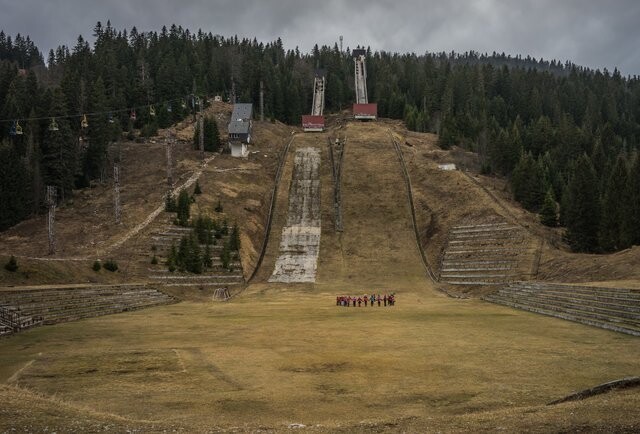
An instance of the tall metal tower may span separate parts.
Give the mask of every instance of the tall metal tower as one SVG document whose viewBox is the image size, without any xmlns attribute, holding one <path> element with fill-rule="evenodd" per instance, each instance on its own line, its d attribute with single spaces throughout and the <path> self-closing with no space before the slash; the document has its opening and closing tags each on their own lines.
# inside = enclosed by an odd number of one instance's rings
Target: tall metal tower
<svg viewBox="0 0 640 434">
<path fill-rule="evenodd" d="M 263 121 L 264 121 L 264 83 L 261 79 L 260 84 L 260 120 Z"/>
<path fill-rule="evenodd" d="M 204 116 L 202 112 L 202 110 L 200 110 L 199 123 L 199 147 L 201 155 L 201 159 L 204 161 L 205 160 L 204 143 Z"/>
<path fill-rule="evenodd" d="M 113 171 L 114 181 L 114 202 L 115 220 L 116 224 L 121 224 L 121 210 L 120 193 L 119 170 L 119 165 L 116 163 L 113 168 L 114 172 Z"/>
<path fill-rule="evenodd" d="M 49 208 L 48 215 L 48 232 L 49 254 L 54 254 L 56 249 L 55 228 L 55 214 L 57 199 L 57 191 L 55 186 L 46 186 L 46 203 Z"/>
<path fill-rule="evenodd" d="M 343 36 L 341 35 L 339 36 L 340 48 L 340 53 L 344 52 L 343 51 Z"/>
<path fill-rule="evenodd" d="M 167 175 L 167 181 L 168 187 L 170 190 L 173 186 L 172 163 L 172 141 L 171 137 L 167 134 L 166 145 L 166 153 Z"/>
</svg>

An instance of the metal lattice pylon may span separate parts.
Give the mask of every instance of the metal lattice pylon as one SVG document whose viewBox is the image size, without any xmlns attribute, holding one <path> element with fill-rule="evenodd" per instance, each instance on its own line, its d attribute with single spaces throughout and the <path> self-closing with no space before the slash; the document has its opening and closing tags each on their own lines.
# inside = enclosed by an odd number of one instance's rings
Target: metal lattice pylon
<svg viewBox="0 0 640 434">
<path fill-rule="evenodd" d="M 166 149 L 167 171 L 167 183 L 170 190 L 173 186 L 172 156 L 172 141 L 170 137 L 167 137 L 166 144 Z"/>
<path fill-rule="evenodd" d="M 57 201 L 57 190 L 55 186 L 46 186 L 46 203 L 49 209 L 48 214 L 48 234 L 49 254 L 54 254 L 56 250 L 55 225 L 55 213 Z"/>
<path fill-rule="evenodd" d="M 200 111 L 199 126 L 199 146 L 201 154 L 201 159 L 203 160 L 205 159 L 204 144 L 204 117 L 202 113 L 202 111 Z"/>
<path fill-rule="evenodd" d="M 121 224 L 121 211 L 120 192 L 119 169 L 119 165 L 114 163 L 114 202 L 115 220 L 116 224 Z"/>
</svg>

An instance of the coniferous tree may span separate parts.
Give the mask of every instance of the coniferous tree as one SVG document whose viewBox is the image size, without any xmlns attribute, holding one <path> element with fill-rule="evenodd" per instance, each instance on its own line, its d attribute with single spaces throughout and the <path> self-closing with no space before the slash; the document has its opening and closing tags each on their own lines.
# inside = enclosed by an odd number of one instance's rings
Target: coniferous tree
<svg viewBox="0 0 640 434">
<path fill-rule="evenodd" d="M 187 226 L 189 221 L 190 215 L 190 211 L 191 199 L 188 193 L 183 189 L 178 196 L 177 207 L 177 221 L 180 226 Z"/>
<path fill-rule="evenodd" d="M 30 182 L 27 175 L 27 170 L 13 145 L 7 141 L 3 141 L 0 145 L 0 204 L 0 230 L 4 230 L 14 225 L 28 216 L 31 210 L 30 201 L 31 201 Z"/>
<path fill-rule="evenodd" d="M 631 235 L 631 242 L 635 245 L 640 245 L 640 156 L 636 155 L 630 170 L 628 179 L 629 213 L 629 219 L 626 223 L 630 226 L 626 229 Z"/>
<path fill-rule="evenodd" d="M 601 248 L 605 251 L 613 251 L 629 247 L 632 242 L 632 234 L 626 232 L 630 227 L 628 222 L 632 219 L 629 207 L 630 200 L 628 186 L 629 183 L 626 162 L 623 156 L 619 156 L 615 165 L 610 174 L 603 196 L 599 236 Z"/>
<path fill-rule="evenodd" d="M 598 235 L 601 210 L 599 199 L 598 183 L 593 165 L 587 155 L 582 155 L 577 161 L 566 191 L 567 196 L 563 204 L 567 208 L 563 210 L 564 216 L 564 222 L 567 228 L 566 233 L 566 238 L 574 251 L 583 252 L 596 252 L 598 248 Z"/>
<path fill-rule="evenodd" d="M 540 211 L 540 219 L 541 223 L 545 225 L 550 227 L 554 227 L 558 225 L 558 220 L 557 205 L 554 196 L 553 191 L 551 188 L 547 190 L 542 207 Z"/>
<path fill-rule="evenodd" d="M 84 166 L 83 175 L 89 180 L 100 178 L 106 172 L 107 148 L 111 134 L 108 119 L 108 109 L 105 91 L 104 82 L 100 76 L 93 85 L 89 107 L 92 113 L 100 113 L 91 117 L 88 128 L 88 144 L 84 160 Z"/>
<path fill-rule="evenodd" d="M 516 166 L 513 172 L 511 182 L 514 194 L 514 198 L 521 203 L 528 210 L 534 212 L 538 212 L 543 204 L 546 190 L 548 187 L 545 182 L 541 160 L 537 162 L 529 152 L 521 155 L 520 161 Z"/>
<path fill-rule="evenodd" d="M 74 135 L 67 119 L 63 117 L 66 112 L 66 107 L 64 103 L 64 97 L 59 90 L 52 94 L 52 106 L 49 112 L 51 116 L 56 117 L 57 126 L 57 130 L 47 129 L 44 135 L 42 151 L 42 163 L 44 183 L 47 185 L 52 185 L 58 187 L 58 197 L 63 200 L 70 195 L 74 186 L 75 178 L 78 171 L 77 136 Z"/>
</svg>

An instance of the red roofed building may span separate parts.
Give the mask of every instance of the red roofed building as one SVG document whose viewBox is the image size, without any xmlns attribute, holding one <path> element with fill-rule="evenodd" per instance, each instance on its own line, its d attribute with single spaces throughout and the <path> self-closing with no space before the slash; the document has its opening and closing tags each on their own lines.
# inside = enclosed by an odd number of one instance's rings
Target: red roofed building
<svg viewBox="0 0 640 434">
<path fill-rule="evenodd" d="M 353 110 L 354 118 L 362 120 L 373 120 L 377 119 L 377 103 L 372 103 L 370 104 L 353 104 Z"/>
<path fill-rule="evenodd" d="M 302 124 L 304 132 L 322 132 L 325 127 L 325 121 L 324 116 L 304 115 L 302 117 Z"/>
</svg>

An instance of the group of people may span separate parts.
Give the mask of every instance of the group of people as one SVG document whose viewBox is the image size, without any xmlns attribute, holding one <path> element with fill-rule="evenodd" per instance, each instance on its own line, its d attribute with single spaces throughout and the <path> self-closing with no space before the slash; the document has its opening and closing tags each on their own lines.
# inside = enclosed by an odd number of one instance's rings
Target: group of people
<svg viewBox="0 0 640 434">
<path fill-rule="evenodd" d="M 375 294 L 359 296 L 337 296 L 336 301 L 337 306 L 347 307 L 351 306 L 356 308 L 356 304 L 360 308 L 364 302 L 365 307 L 369 306 L 373 307 L 376 302 L 378 306 L 391 306 L 395 305 L 395 293 L 388 294 L 390 295 L 385 294 L 381 296 L 380 294 L 375 295 Z"/>
</svg>

